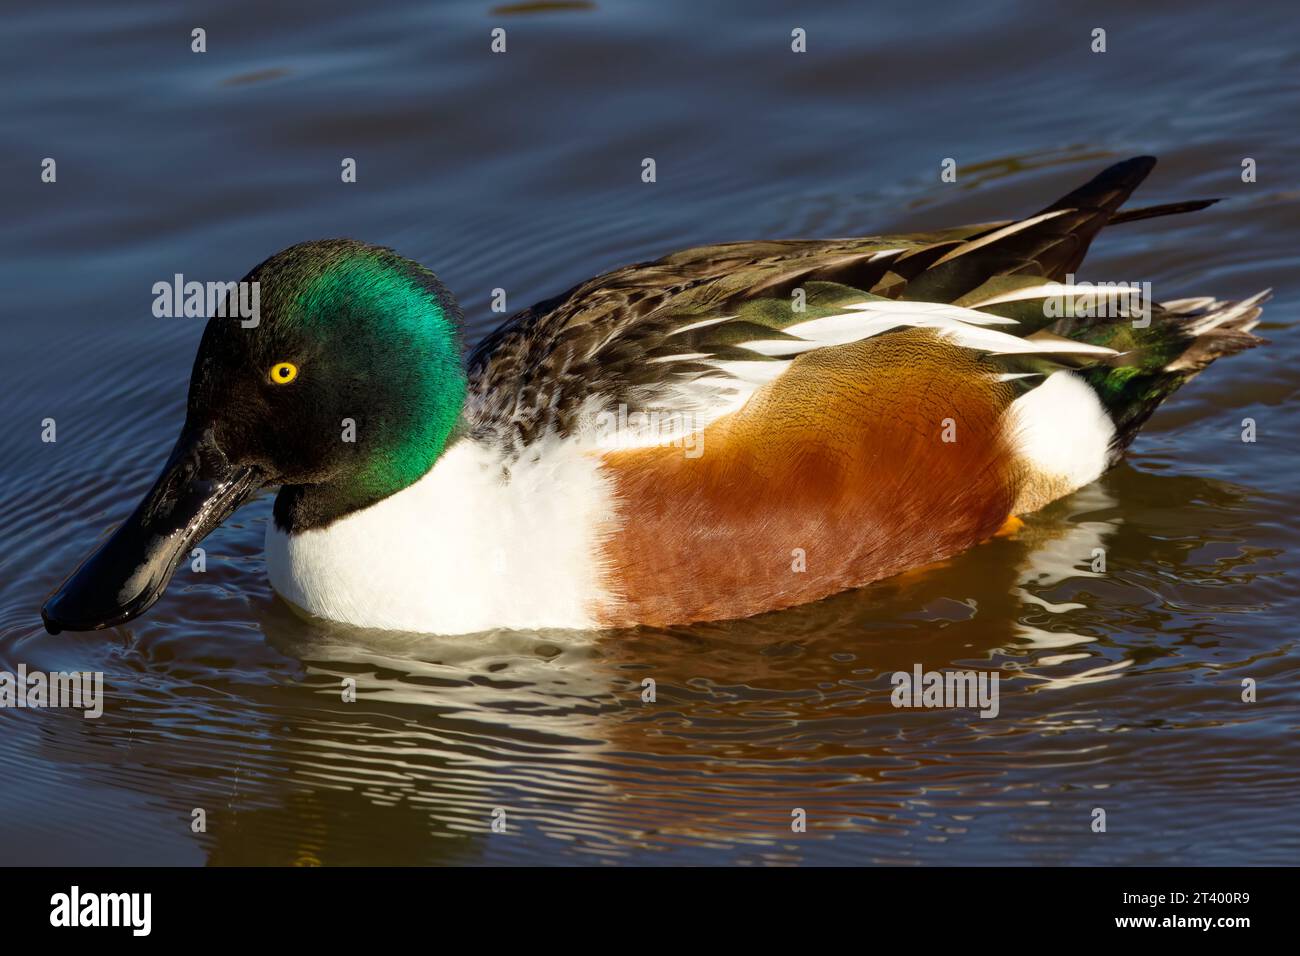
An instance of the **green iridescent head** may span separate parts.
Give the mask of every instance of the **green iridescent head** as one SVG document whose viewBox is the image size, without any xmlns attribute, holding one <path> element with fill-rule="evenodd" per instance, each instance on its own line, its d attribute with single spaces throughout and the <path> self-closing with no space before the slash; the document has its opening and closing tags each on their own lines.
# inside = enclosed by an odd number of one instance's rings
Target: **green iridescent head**
<svg viewBox="0 0 1300 956">
<path fill-rule="evenodd" d="M 187 430 L 209 424 L 228 458 L 255 465 L 265 474 L 264 483 L 281 485 L 274 518 L 286 531 L 317 527 L 411 485 L 429 470 L 453 437 L 467 389 L 461 355 L 461 313 L 452 296 L 432 272 L 388 249 L 348 240 L 306 242 L 283 250 L 253 269 L 243 281 L 259 283 L 257 325 L 230 318 L 210 318 L 196 360 L 190 386 Z"/>
</svg>

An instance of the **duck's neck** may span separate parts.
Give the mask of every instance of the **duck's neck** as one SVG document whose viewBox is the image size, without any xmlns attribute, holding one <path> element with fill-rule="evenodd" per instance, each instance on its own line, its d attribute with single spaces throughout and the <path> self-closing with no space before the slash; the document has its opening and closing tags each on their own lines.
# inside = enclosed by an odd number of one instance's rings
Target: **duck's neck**
<svg viewBox="0 0 1300 956">
<path fill-rule="evenodd" d="M 414 484 L 431 470 L 446 449 L 459 438 L 459 428 L 454 418 L 453 423 L 442 435 L 441 439 L 415 444 L 375 460 L 358 474 L 340 480 L 307 485 L 286 485 L 281 487 L 274 502 L 273 519 L 279 529 L 290 534 L 327 527 L 342 518 L 366 509 Z"/>
</svg>

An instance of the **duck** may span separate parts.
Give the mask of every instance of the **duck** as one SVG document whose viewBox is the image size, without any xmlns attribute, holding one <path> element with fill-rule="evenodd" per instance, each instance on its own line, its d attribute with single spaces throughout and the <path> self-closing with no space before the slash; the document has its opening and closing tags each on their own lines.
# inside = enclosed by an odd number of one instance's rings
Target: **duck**
<svg viewBox="0 0 1300 956">
<path fill-rule="evenodd" d="M 1073 277 L 1103 227 L 1204 209 L 1217 199 L 1119 209 L 1156 163 L 1146 155 L 1118 163 L 1032 216 L 921 233 L 857 238 L 746 241 L 696 247 L 605 273 L 514 315 L 465 355 L 460 306 L 434 272 L 388 248 L 346 238 L 303 242 L 272 255 L 245 276 L 261 293 L 256 323 L 215 315 L 205 325 L 190 379 L 185 423 L 160 475 L 133 513 L 52 593 L 40 611 L 50 633 L 121 626 L 156 603 L 193 547 L 261 489 L 278 488 L 264 538 L 268 578 L 275 593 L 304 616 L 362 628 L 449 635 L 516 629 L 614 629 L 740 619 L 808 603 L 937 563 L 1013 530 L 1042 507 L 1090 484 L 1117 463 L 1157 406 L 1216 359 L 1262 343 L 1253 333 L 1268 291 L 1234 302 L 1206 296 L 1155 302 L 1141 282 L 1100 292 Z"/>
</svg>

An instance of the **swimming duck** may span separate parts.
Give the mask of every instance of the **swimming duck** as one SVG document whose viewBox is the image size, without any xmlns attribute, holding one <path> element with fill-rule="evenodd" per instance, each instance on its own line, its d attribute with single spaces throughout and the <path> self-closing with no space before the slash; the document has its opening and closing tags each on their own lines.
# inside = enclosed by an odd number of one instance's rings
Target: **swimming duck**
<svg viewBox="0 0 1300 956">
<path fill-rule="evenodd" d="M 278 594 L 308 615 L 373 628 L 449 634 L 504 628 L 585 628 L 676 624 L 743 617 L 809 602 L 950 557 L 1016 525 L 1017 519 L 1092 482 L 1117 461 L 1157 405 L 1216 358 L 1253 346 L 1263 293 L 1236 303 L 1198 297 L 1156 304 L 1132 288 L 1107 295 L 1069 281 L 1101 227 L 1203 208 L 1213 199 L 1118 211 L 1156 162 L 1141 156 L 1118 164 L 1033 216 L 924 234 L 845 239 L 743 242 L 693 248 L 592 279 L 509 319 L 462 360 L 461 310 L 433 272 L 391 250 L 346 239 L 305 242 L 280 251 L 247 274 L 260 288 L 260 322 L 210 318 L 193 365 L 185 425 L 162 473 L 133 514 L 54 592 L 41 611 L 48 630 L 101 628 L 129 621 L 155 604 L 189 550 L 263 486 L 280 486 L 265 536 L 269 579 Z"/>
</svg>

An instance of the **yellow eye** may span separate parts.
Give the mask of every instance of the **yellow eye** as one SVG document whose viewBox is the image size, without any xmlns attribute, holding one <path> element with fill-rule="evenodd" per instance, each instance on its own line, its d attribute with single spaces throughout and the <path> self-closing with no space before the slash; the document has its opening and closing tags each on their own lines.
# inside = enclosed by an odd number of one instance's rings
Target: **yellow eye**
<svg viewBox="0 0 1300 956">
<path fill-rule="evenodd" d="M 269 376 L 271 382 L 277 384 L 287 384 L 293 381 L 298 375 L 298 367 L 292 363 L 286 362 L 281 362 L 276 364 L 270 369 Z"/>
</svg>

